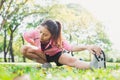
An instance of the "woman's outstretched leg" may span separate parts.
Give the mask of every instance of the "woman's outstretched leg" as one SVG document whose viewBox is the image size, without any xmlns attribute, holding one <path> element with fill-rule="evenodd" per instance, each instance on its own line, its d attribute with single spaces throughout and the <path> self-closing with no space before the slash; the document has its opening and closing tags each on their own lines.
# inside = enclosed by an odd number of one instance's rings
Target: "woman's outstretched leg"
<svg viewBox="0 0 120 80">
<path fill-rule="evenodd" d="M 75 67 L 81 69 L 89 69 L 90 68 L 90 64 L 87 62 L 81 61 L 78 59 L 65 53 L 61 55 L 58 61 L 59 63 L 70 66 Z"/>
</svg>

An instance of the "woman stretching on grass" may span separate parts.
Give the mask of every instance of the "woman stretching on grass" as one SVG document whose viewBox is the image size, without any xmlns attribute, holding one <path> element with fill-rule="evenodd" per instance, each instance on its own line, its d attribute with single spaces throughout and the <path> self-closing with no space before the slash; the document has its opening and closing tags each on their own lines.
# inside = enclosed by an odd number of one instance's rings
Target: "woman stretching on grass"
<svg viewBox="0 0 120 80">
<path fill-rule="evenodd" d="M 67 41 L 62 38 L 61 30 L 61 26 L 60 22 L 51 20 L 47 20 L 45 21 L 38 27 L 34 30 L 29 32 L 24 33 L 23 37 L 24 37 L 25 40 L 29 43 L 30 43 L 30 45 L 26 45 L 22 46 L 22 47 L 21 51 L 24 56 L 32 60 L 34 60 L 39 63 L 44 64 L 44 63 L 46 64 L 51 62 L 55 62 L 57 66 L 66 65 L 81 69 L 96 68 L 102 67 L 103 68 L 105 67 L 105 63 L 104 62 L 106 61 L 103 61 L 99 66 L 99 62 L 97 59 L 98 56 L 98 59 L 102 56 L 102 59 L 106 58 L 103 56 L 101 55 L 103 54 L 101 48 L 97 46 L 71 46 L 71 45 L 67 43 Z M 81 61 L 78 59 L 65 53 L 64 50 L 71 51 L 73 52 L 78 51 L 89 50 L 91 53 L 96 54 L 96 58 L 95 56 L 94 58 L 90 63 L 82 61 Z"/>
</svg>

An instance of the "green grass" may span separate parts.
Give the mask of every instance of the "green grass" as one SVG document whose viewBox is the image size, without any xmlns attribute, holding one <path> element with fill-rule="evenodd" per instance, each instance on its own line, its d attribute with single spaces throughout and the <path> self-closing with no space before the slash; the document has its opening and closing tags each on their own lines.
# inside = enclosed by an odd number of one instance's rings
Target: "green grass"
<svg viewBox="0 0 120 80">
<path fill-rule="evenodd" d="M 66 66 L 58 67 L 55 66 L 52 68 L 47 69 L 41 68 L 39 64 L 35 64 L 33 63 L 31 64 L 24 63 L 20 64 L 0 64 L 0 80 L 13 80 L 13 78 L 17 76 L 21 76 L 26 74 L 30 76 L 31 80 L 119 80 L 120 78 L 120 63 L 107 63 L 107 69 L 102 69 L 86 70 L 82 70 Z"/>
</svg>

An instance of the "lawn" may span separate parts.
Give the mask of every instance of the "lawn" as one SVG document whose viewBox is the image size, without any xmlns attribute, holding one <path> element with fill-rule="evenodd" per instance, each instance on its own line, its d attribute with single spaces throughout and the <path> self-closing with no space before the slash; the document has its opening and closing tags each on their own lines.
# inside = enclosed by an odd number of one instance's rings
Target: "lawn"
<svg viewBox="0 0 120 80">
<path fill-rule="evenodd" d="M 14 63 L 16 64 L 8 63 L 9 64 L 5 63 L 1 63 L 0 66 L 0 80 L 119 80 L 120 78 L 120 63 L 107 63 L 107 69 L 102 69 L 86 70 L 82 70 L 66 66 L 59 67 L 55 66 L 51 68 L 47 69 L 41 68 L 41 65 L 34 63 Z M 30 79 L 18 79 L 18 77 L 22 77 L 26 78 L 23 76 L 25 76 Z"/>
</svg>

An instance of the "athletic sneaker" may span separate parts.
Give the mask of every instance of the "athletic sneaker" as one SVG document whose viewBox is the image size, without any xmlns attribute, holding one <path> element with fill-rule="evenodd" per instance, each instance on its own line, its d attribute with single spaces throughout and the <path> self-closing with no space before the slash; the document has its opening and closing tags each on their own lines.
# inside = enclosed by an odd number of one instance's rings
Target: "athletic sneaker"
<svg viewBox="0 0 120 80">
<path fill-rule="evenodd" d="M 93 58 L 91 62 L 90 63 L 90 67 L 93 68 L 98 68 L 98 62 L 95 56 L 93 56 Z"/>
<path fill-rule="evenodd" d="M 99 56 L 95 54 L 94 55 L 93 59 L 90 64 L 90 67 L 93 68 L 106 68 L 106 59 L 105 54 L 102 50 L 101 53 Z"/>
<path fill-rule="evenodd" d="M 44 63 L 43 65 L 42 63 L 42 68 L 51 68 L 53 66 L 49 63 Z"/>
</svg>

